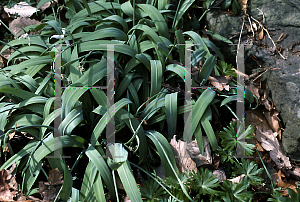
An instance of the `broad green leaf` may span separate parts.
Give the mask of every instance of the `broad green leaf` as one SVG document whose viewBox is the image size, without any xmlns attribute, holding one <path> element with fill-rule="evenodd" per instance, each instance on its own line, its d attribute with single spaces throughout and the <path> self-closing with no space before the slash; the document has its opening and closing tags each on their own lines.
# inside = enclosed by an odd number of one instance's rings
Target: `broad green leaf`
<svg viewBox="0 0 300 202">
<path fill-rule="evenodd" d="M 117 3 L 112 2 L 104 2 L 98 1 L 96 2 L 88 3 L 89 6 L 93 15 L 97 13 L 98 12 L 110 9 L 112 9 L 112 5 L 114 9 L 118 9 L 119 10 L 121 9 L 121 5 Z M 78 12 L 78 13 L 74 15 L 70 22 L 70 24 L 71 24 L 79 19 L 83 19 L 88 16 L 88 11 L 85 9 L 82 10 Z"/>
<path fill-rule="evenodd" d="M 88 149 L 85 152 L 89 159 L 92 162 L 99 172 L 104 181 L 104 182 L 106 185 L 112 198 L 112 200 L 115 199 L 116 194 L 115 191 L 112 177 L 109 169 L 106 163 L 100 153 L 91 145 L 90 145 Z"/>
<path fill-rule="evenodd" d="M 198 48 L 202 47 L 206 53 L 206 57 L 207 57 L 211 54 L 210 53 L 205 43 L 204 44 L 204 39 L 201 38 L 196 32 L 192 31 L 187 31 L 181 34 L 186 35 L 184 34 L 188 35 L 191 38 L 194 43 L 196 48 L 198 49 Z"/>
<path fill-rule="evenodd" d="M 111 117 L 107 117 L 107 114 L 114 114 L 118 112 L 121 108 L 128 104 L 132 103 L 131 101 L 125 98 L 122 99 L 115 103 L 115 105 L 110 107 L 109 109 L 99 121 L 95 127 L 91 135 L 91 144 L 94 145 L 96 144 L 96 142 L 103 131 L 105 129 L 107 122 L 109 122 Z"/>
<path fill-rule="evenodd" d="M 126 161 L 128 157 L 128 154 L 127 149 L 126 151 L 121 143 L 113 143 L 115 144 L 107 145 L 107 149 L 109 150 L 111 155 L 112 155 L 112 159 L 109 158 L 108 157 L 107 162 L 109 166 L 112 170 L 116 170 Z"/>
<path fill-rule="evenodd" d="M 46 64 L 50 64 L 54 61 L 52 59 L 48 54 L 47 56 L 43 56 L 30 59 L 24 61 L 19 64 L 14 66 L 14 67 L 10 73 L 11 74 L 13 75 L 18 73 L 22 71 L 23 71 L 23 69 L 38 65 Z"/>
<path fill-rule="evenodd" d="M 166 22 L 161 13 L 153 6 L 145 4 L 138 4 L 137 6 L 144 10 L 149 16 L 154 23 L 160 36 L 165 36 L 163 37 L 169 38 L 168 27 Z M 166 0 L 161 0 L 159 4 L 160 7 L 164 6 L 164 5 L 166 2 Z M 161 10 L 161 8 L 158 9 Z"/>
<path fill-rule="evenodd" d="M 94 180 L 97 172 L 97 169 L 91 160 L 90 159 L 85 168 L 85 170 L 81 187 L 80 192 L 80 196 L 78 192 L 78 197 L 80 197 L 80 200 L 83 200 L 87 198 L 89 192 L 91 188 L 92 190 Z"/>
<path fill-rule="evenodd" d="M 45 47 L 44 47 L 33 45 L 29 46 L 20 47 L 19 50 L 20 51 L 24 53 L 31 52 L 36 52 L 37 56 L 38 56 L 45 51 Z M 7 62 L 8 63 L 13 59 L 23 54 L 19 53 L 21 52 L 16 51 L 12 53 L 9 58 Z"/>
<path fill-rule="evenodd" d="M 11 109 L 14 108 L 15 105 L 12 105 L 8 103 L 0 103 L 0 130 L 3 131 L 4 131 L 5 126 L 7 122 L 7 117 Z"/>
<path fill-rule="evenodd" d="M 185 44 L 185 41 L 181 30 L 176 30 L 175 33 L 177 41 L 179 52 L 179 58 L 181 63 L 184 64 L 185 62 L 185 46 L 182 44 Z"/>
<path fill-rule="evenodd" d="M 60 124 L 58 129 L 61 133 L 63 135 L 70 135 L 74 128 L 84 120 L 82 107 L 80 104 L 79 106 L 72 110 L 63 120 Z"/>
<path fill-rule="evenodd" d="M 171 71 L 175 73 L 184 81 L 185 77 L 185 68 L 182 66 L 178 64 L 170 64 L 166 66 L 166 70 L 164 71 Z"/>
<path fill-rule="evenodd" d="M 123 121 L 124 121 L 127 126 L 131 131 L 133 135 L 136 134 L 138 136 L 139 142 L 139 163 L 141 163 L 144 158 L 145 160 L 147 153 L 147 141 L 145 136 L 145 132 L 144 131 L 142 126 L 141 128 L 141 123 L 130 113 L 123 109 L 120 109 L 117 113 L 116 111 L 116 116 L 122 120 Z M 133 137 L 126 143 L 124 144 L 127 144 L 133 140 L 134 136 L 131 136 Z"/>
<path fill-rule="evenodd" d="M 207 80 L 211 73 L 215 64 L 216 63 L 215 58 L 213 55 L 209 55 L 209 56 L 205 61 L 198 76 L 198 81 L 201 82 L 202 85 L 205 85 Z"/>
<path fill-rule="evenodd" d="M 150 102 L 147 106 L 143 111 L 141 115 L 140 114 L 140 118 L 146 120 L 146 121 L 153 115 L 161 108 L 165 106 L 165 98 L 163 97 L 161 98 L 157 98 Z"/>
<path fill-rule="evenodd" d="M 86 51 L 90 51 L 97 50 L 107 51 L 107 45 L 110 44 L 117 44 L 114 46 L 115 52 L 123 53 L 132 57 L 134 57 L 137 53 L 135 49 L 125 44 L 122 44 L 114 41 L 104 40 L 97 40 L 93 41 L 89 41 L 79 44 L 79 53 Z"/>
<path fill-rule="evenodd" d="M 179 21 L 187 10 L 194 2 L 196 0 L 185 0 L 182 5 L 177 4 L 177 9 L 175 15 L 172 26 L 172 29 L 176 29 L 174 28 L 177 27 Z"/>
<path fill-rule="evenodd" d="M 59 23 L 55 20 L 51 20 L 53 21 L 47 21 L 46 23 L 52 27 L 54 28 L 58 35 L 62 35 L 62 28 Z"/>
<path fill-rule="evenodd" d="M 90 89 L 90 91 L 97 103 L 97 104 L 102 106 L 105 107 L 107 106 L 107 97 L 103 90 L 102 89 L 98 89 L 92 88 L 94 89 Z"/>
<path fill-rule="evenodd" d="M 162 66 L 160 62 L 160 61 L 155 60 L 151 60 L 150 62 L 151 68 L 151 82 L 150 97 L 154 96 L 156 94 L 161 90 L 162 76 Z"/>
<path fill-rule="evenodd" d="M 143 201 L 141 197 L 141 195 L 137 187 L 137 184 L 134 177 L 129 164 L 128 161 L 125 161 L 117 170 L 118 173 L 125 190 L 131 201 L 141 202 Z"/>
<path fill-rule="evenodd" d="M 200 96 L 196 102 L 192 107 L 192 118 L 191 115 L 189 115 L 188 120 L 193 120 L 191 121 L 193 122 L 189 121 L 185 124 L 185 130 L 187 131 L 184 135 L 184 140 L 189 142 L 192 138 L 192 136 L 194 133 L 201 118 L 209 104 L 211 103 L 214 98 L 216 94 L 212 89 L 206 89 Z"/>
<path fill-rule="evenodd" d="M 86 8 L 87 11 L 90 17 L 92 17 L 91 9 L 90 8 L 86 0 L 82 0 L 83 3 L 85 8 Z"/>
<path fill-rule="evenodd" d="M 146 131 L 146 136 L 151 139 L 151 140 L 155 145 L 156 147 L 162 163 L 165 174 L 166 177 L 171 176 L 175 178 L 176 178 L 177 173 L 177 169 L 174 156 L 170 145 L 164 136 L 159 133 L 160 132 L 152 131 Z"/>
<path fill-rule="evenodd" d="M 1 53 L 11 46 L 27 45 L 29 44 L 29 40 L 28 38 L 24 39 L 26 38 L 22 38 L 20 39 L 16 39 L 9 42 L 8 45 L 5 45 L 0 52 Z M 37 45 L 47 48 L 47 46 L 43 40 L 42 40 L 40 36 L 30 36 L 30 44 L 33 45 Z"/>
<path fill-rule="evenodd" d="M 103 19 L 103 21 L 107 20 L 114 21 L 118 22 L 121 26 L 122 24 L 123 30 L 126 34 L 128 31 L 128 26 L 125 20 L 121 17 L 117 15 L 112 15 L 108 17 Z"/>
<path fill-rule="evenodd" d="M 211 123 L 210 124 L 212 113 L 210 107 L 207 107 L 207 108 L 204 113 L 202 117 L 201 118 L 201 124 L 208 138 L 213 150 L 215 151 L 218 147 L 218 143 L 213 129 Z"/>
<path fill-rule="evenodd" d="M 147 25 L 137 24 L 139 25 L 135 25 L 129 32 L 131 32 L 133 30 L 138 29 L 144 32 L 145 36 L 146 34 L 156 45 L 159 41 L 160 42 L 163 44 L 163 42 L 161 38 L 148 26 Z"/>
<path fill-rule="evenodd" d="M 29 154 L 34 150 L 36 143 L 37 145 L 39 141 L 35 140 L 33 140 L 31 141 L 25 145 L 23 149 L 21 150 L 16 154 L 9 158 L 0 168 L 2 169 L 6 169 L 10 167 L 13 163 L 17 163 L 19 161 L 25 156 L 28 154 Z"/>
<path fill-rule="evenodd" d="M 209 40 L 204 38 L 203 39 L 204 43 L 215 52 L 222 61 L 224 60 L 223 54 L 221 53 L 218 47 Z"/>
<path fill-rule="evenodd" d="M 239 15 L 241 12 L 241 6 L 237 0 L 233 0 L 232 5 L 232 11 L 233 11 L 235 15 Z"/>
<path fill-rule="evenodd" d="M 164 10 L 166 5 L 167 5 L 168 1 L 166 0 L 162 0 L 158 1 L 158 10 Z"/>
<path fill-rule="evenodd" d="M 177 123 L 177 96 L 178 92 L 166 95 L 165 100 L 166 118 L 168 126 L 168 131 L 169 137 L 173 137 L 173 135 L 175 135 Z"/>
<path fill-rule="evenodd" d="M 192 53 L 192 62 L 191 60 L 192 64 L 190 65 L 194 66 L 198 64 L 203 58 L 207 53 L 201 48 L 203 47 L 199 48 Z"/>
<path fill-rule="evenodd" d="M 129 73 L 125 75 L 125 76 L 120 83 L 116 91 L 115 97 L 114 99 L 118 100 L 121 96 L 128 88 L 129 84 L 130 84 L 133 77 L 134 73 Z"/>
<path fill-rule="evenodd" d="M 106 201 L 105 195 L 104 192 L 104 188 L 101 177 L 100 172 L 98 172 L 96 176 L 95 183 L 94 181 L 93 188 L 93 194 L 95 194 L 96 200 L 99 201 Z"/>
<path fill-rule="evenodd" d="M 121 30 L 116 28 L 110 27 L 112 28 L 105 28 L 97 30 L 93 32 L 88 33 L 83 37 L 81 39 L 82 42 L 88 41 L 97 40 L 105 38 L 114 38 L 118 40 L 125 41 L 127 41 L 127 35 Z"/>
<path fill-rule="evenodd" d="M 158 132 L 150 130 L 145 132 L 147 133 L 146 134 L 151 140 L 155 145 L 162 163 L 165 174 L 166 177 L 170 176 L 177 180 L 178 181 L 183 192 L 188 198 L 191 201 L 193 201 L 189 195 L 183 184 L 179 178 L 178 179 L 177 169 L 174 156 L 171 148 L 170 145 L 163 135 Z"/>
<path fill-rule="evenodd" d="M 232 4 L 232 0 L 225 0 L 221 3 L 221 7 L 223 10 L 227 10 L 230 6 Z"/>
<path fill-rule="evenodd" d="M 206 31 L 207 33 L 208 34 L 221 41 L 225 42 L 229 44 L 233 44 L 233 42 L 222 36 L 218 34 L 214 33 L 211 33 L 213 32 L 209 30 Z"/>
<path fill-rule="evenodd" d="M 69 136 L 62 136 L 54 138 L 51 138 L 51 139 L 40 146 L 38 148 L 33 154 L 30 163 L 31 170 L 35 170 L 36 166 L 37 166 L 37 162 L 39 162 L 45 157 L 49 154 L 55 151 L 55 150 L 64 148 L 69 147 L 74 147 L 85 148 L 86 140 L 81 137 L 73 135 Z"/>
</svg>

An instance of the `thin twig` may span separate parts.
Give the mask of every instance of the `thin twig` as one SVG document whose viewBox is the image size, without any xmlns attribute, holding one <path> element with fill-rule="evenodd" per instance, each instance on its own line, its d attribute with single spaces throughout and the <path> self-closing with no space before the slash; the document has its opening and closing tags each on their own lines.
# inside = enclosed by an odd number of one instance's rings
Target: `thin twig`
<svg viewBox="0 0 300 202">
<path fill-rule="evenodd" d="M 254 37 L 254 33 L 251 21 L 249 17 L 250 16 L 247 16 L 251 29 L 253 34 L 253 39 Z"/>
<path fill-rule="evenodd" d="M 251 16 L 252 19 L 258 23 L 267 34 L 269 38 L 272 42 L 274 47 L 275 47 L 275 51 L 276 50 L 276 46 L 269 33 L 268 30 L 263 27 L 262 24 Z M 285 61 L 286 59 L 282 54 L 278 52 L 279 56 L 280 55 Z"/>
<path fill-rule="evenodd" d="M 265 23 L 265 17 L 263 11 L 261 9 L 257 8 L 260 12 L 259 15 L 261 13 L 263 17 L 263 23 Z"/>
</svg>

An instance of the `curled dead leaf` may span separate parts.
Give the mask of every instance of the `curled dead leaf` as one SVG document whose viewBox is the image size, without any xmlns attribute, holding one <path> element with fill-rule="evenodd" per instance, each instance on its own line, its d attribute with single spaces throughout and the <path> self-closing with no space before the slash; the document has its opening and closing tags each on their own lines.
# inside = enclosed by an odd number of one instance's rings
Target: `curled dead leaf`
<svg viewBox="0 0 300 202">
<path fill-rule="evenodd" d="M 241 5 L 241 9 L 244 13 L 246 16 L 247 9 L 248 5 L 247 7 L 247 1 L 249 0 L 238 0 L 239 4 Z"/>
<path fill-rule="evenodd" d="M 62 175 L 58 168 L 57 168 L 50 171 L 49 174 L 48 181 L 49 179 L 50 185 L 48 182 L 44 182 L 40 181 L 39 184 L 39 192 L 42 196 L 44 201 L 54 201 L 59 192 L 61 185 L 63 184 Z"/>
<path fill-rule="evenodd" d="M 258 37 L 261 41 L 262 40 L 264 36 L 263 29 L 260 27 L 258 30 Z"/>
<path fill-rule="evenodd" d="M 33 19 L 27 18 L 17 18 L 15 19 L 9 23 L 9 29 L 17 36 L 21 33 L 22 29 L 23 28 L 27 27 L 27 26 L 32 25 L 40 24 L 42 23 L 38 21 Z M 21 28 L 19 27 L 23 27 L 22 28 Z"/>
<path fill-rule="evenodd" d="M 203 138 L 203 145 L 204 151 L 203 155 L 201 154 L 196 140 L 194 140 L 188 143 L 187 145 L 187 149 L 193 161 L 195 161 L 197 167 L 199 167 L 206 164 L 210 164 L 212 163 L 211 150 L 209 141 L 207 137 L 205 135 Z"/>
<path fill-rule="evenodd" d="M 243 174 L 235 178 L 231 179 L 228 180 L 231 181 L 233 185 L 235 183 L 240 183 L 243 179 L 245 176 L 245 174 Z"/>
<path fill-rule="evenodd" d="M 278 179 L 279 177 L 278 184 L 277 183 L 278 187 L 283 187 L 281 188 L 285 191 L 281 194 L 284 196 L 288 195 L 288 193 L 286 189 L 287 188 L 293 189 L 296 193 L 297 192 L 296 188 L 298 187 L 296 186 L 294 181 L 291 180 L 287 182 L 284 182 L 282 179 L 283 176 L 284 178 L 284 173 L 283 175 L 280 169 L 278 172 Z"/>
<path fill-rule="evenodd" d="M 267 112 L 265 112 L 263 113 L 266 119 L 271 127 L 273 131 L 278 133 L 282 130 L 281 129 L 279 125 L 279 120 L 278 115 L 280 114 L 276 111 L 278 110 L 272 109 L 271 111 Z"/>
<path fill-rule="evenodd" d="M 4 169 L 3 168 L 0 172 L 0 201 L 14 201 L 13 198 L 17 193 L 17 191 L 10 191 L 10 186 L 5 182 L 8 180 L 13 176 Z"/>
<path fill-rule="evenodd" d="M 220 91 L 223 91 L 224 87 L 228 92 L 229 88 L 229 85 L 226 85 L 230 82 L 231 78 L 231 77 L 220 76 L 216 77 L 209 76 L 208 79 L 209 82 Z"/>
<path fill-rule="evenodd" d="M 50 181 L 50 185 L 59 185 L 63 184 L 63 179 L 62 181 L 63 176 L 62 175 L 58 168 L 56 168 L 52 170 L 49 173 L 49 175 L 48 180 Z"/>
<path fill-rule="evenodd" d="M 11 8 L 6 7 L 8 6 L 4 6 L 4 9 L 6 13 L 11 14 L 15 14 L 15 13 L 19 14 L 21 18 L 28 18 L 32 16 L 36 11 L 36 8 L 33 7 L 28 4 L 29 3 L 24 2 L 20 2 L 16 4 Z"/>
<path fill-rule="evenodd" d="M 190 155 L 188 151 L 187 150 L 187 142 L 181 141 L 182 140 L 176 141 L 176 136 L 175 134 L 170 142 L 170 143 L 173 153 L 174 154 L 177 167 L 180 172 L 184 172 L 188 170 L 193 170 L 196 172 L 197 172 L 197 168 L 196 163 L 192 160 Z"/>
<path fill-rule="evenodd" d="M 271 159 L 275 162 L 278 168 L 280 169 L 284 167 L 290 169 L 291 169 L 292 166 L 291 165 L 289 159 L 285 154 L 281 148 L 278 141 L 276 137 L 277 135 L 277 133 L 272 131 L 273 130 L 264 130 L 259 126 L 257 126 L 256 129 L 256 136 L 257 140 L 261 142 L 261 146 L 267 151 L 270 151 L 270 155 Z"/>
</svg>

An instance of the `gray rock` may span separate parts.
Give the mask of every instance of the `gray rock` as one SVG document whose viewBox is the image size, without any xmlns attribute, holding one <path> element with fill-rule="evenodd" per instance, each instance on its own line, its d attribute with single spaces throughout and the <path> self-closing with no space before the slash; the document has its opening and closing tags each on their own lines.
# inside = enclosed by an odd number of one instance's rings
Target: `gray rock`
<svg viewBox="0 0 300 202">
<path fill-rule="evenodd" d="M 275 43 L 281 34 L 288 34 L 288 37 L 278 43 L 282 48 L 281 54 L 287 59 L 283 60 L 278 54 L 273 55 L 271 50 L 273 46 L 271 41 L 264 32 L 265 38 L 261 42 L 262 44 L 266 43 L 267 47 L 261 47 L 255 44 L 245 46 L 245 66 L 247 75 L 256 71 L 259 67 L 257 63 L 251 59 L 251 55 L 257 57 L 261 63 L 261 68 L 268 67 L 279 68 L 276 70 L 269 71 L 263 75 L 262 82 L 267 83 L 269 90 L 269 98 L 273 103 L 276 109 L 280 112 L 280 116 L 284 124 L 285 129 L 282 135 L 282 143 L 284 149 L 292 161 L 300 161 L 300 64 L 300 58 L 299 53 L 289 50 L 292 43 L 300 40 L 300 6 L 299 1 L 293 0 L 275 0 L 271 1 L 265 0 L 253 0 L 249 1 L 248 13 L 256 19 L 260 18 L 258 7 L 264 14 L 266 28 L 275 28 L 275 31 L 268 31 Z M 242 25 L 241 16 L 230 16 L 227 14 L 217 14 L 217 11 L 212 11 L 207 14 L 208 29 L 225 37 L 229 38 L 230 34 L 240 33 Z M 215 40 L 213 41 L 221 50 L 227 60 L 232 64 L 236 64 L 236 46 L 231 46 L 219 41 Z M 247 44 L 248 36 L 243 34 L 242 43 Z M 234 44 L 238 43 L 238 37 L 231 39 Z M 300 50 L 299 45 L 296 45 L 293 50 Z"/>
</svg>

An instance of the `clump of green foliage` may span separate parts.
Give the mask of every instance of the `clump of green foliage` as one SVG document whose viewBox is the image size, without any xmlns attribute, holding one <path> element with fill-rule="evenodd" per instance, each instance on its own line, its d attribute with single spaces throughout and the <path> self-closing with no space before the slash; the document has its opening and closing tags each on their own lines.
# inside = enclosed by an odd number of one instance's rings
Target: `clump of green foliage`
<svg viewBox="0 0 300 202">
<path fill-rule="evenodd" d="M 22 191 L 29 196 L 38 192 L 34 186 L 38 179 L 47 179 L 47 170 L 57 168 L 63 173 L 63 184 L 58 195 L 62 201 L 105 201 L 105 194 L 109 193 L 112 201 L 118 201 L 123 195 L 116 187 L 115 175 L 118 173 L 127 195 L 135 202 L 142 201 L 143 197 L 151 201 L 158 199 L 165 201 L 181 200 L 192 201 L 205 197 L 212 199 L 223 197 L 227 199 L 248 197 L 243 190 L 248 188 L 249 184 L 233 185 L 227 182 L 220 188 L 209 170 L 201 170 L 197 173 L 178 173 L 173 153 L 168 140 L 175 134 L 184 139 L 196 138 L 201 152 L 203 153 L 202 129 L 207 136 L 214 151 L 218 151 L 219 146 L 211 124 L 213 110 L 218 114 L 218 108 L 231 102 L 236 100 L 236 89 L 221 92 L 210 89 L 198 89 L 192 99 L 190 108 L 185 107 L 183 95 L 163 87 L 161 83 L 168 83 L 171 87 L 184 86 L 187 72 L 180 63 L 185 64 L 185 47 L 176 44 L 190 44 L 193 55 L 191 59 L 197 65 L 202 59 L 204 63 L 198 76 L 202 85 L 206 84 L 211 73 L 219 68 L 223 74 L 230 74 L 230 69 L 217 66 L 217 60 L 224 61 L 223 55 L 214 44 L 193 31 L 182 31 L 178 29 L 179 21 L 194 1 L 186 0 L 177 5 L 169 5 L 167 1 L 147 1 L 147 4 L 135 4 L 135 1 L 127 1 L 121 4 L 116 0 L 114 2 L 102 0 L 92 2 L 73 0 L 53 8 L 53 14 L 46 17 L 41 24 L 25 27 L 23 34 L 32 31 L 38 34 L 13 40 L 4 46 L 2 51 L 11 48 L 16 49 L 9 59 L 7 67 L 0 70 L 0 91 L 3 95 L 0 99 L 0 130 L 5 132 L 0 136 L 2 148 L 8 146 L 11 156 L 0 168 L 5 170 L 15 163 L 23 178 Z M 107 77 L 108 61 L 111 56 L 108 52 L 108 45 L 114 45 L 115 72 L 119 72 L 114 97 L 115 104 L 111 107 L 107 101 L 106 90 L 99 87 L 112 85 L 113 80 Z M 154 164 L 146 160 L 150 156 L 160 158 L 167 180 L 163 182 L 158 181 L 152 173 Z M 27 133 L 31 138 L 24 141 L 25 146 L 20 150 L 14 151 L 9 134 L 21 131 Z M 152 189 L 138 189 L 132 169 L 142 169 L 145 174 L 156 180 L 144 184 Z M 254 180 L 259 172 L 253 164 L 242 161 L 241 166 L 234 172 L 247 174 L 249 181 Z M 105 129 L 113 113 L 116 131 L 114 145 L 105 145 L 107 139 Z M 188 134 L 177 128 L 177 120 L 182 120 L 184 115 L 189 110 L 194 110 L 186 127 Z M 61 69 L 55 71 L 54 65 L 58 51 L 61 55 Z M 56 82 L 62 78 L 61 97 L 55 94 Z M 250 105 L 254 100 L 252 93 L 246 89 L 245 101 Z M 63 154 L 57 158 L 46 158 L 54 155 L 58 149 Z M 231 142 L 233 133 L 224 136 L 224 141 Z M 54 128 L 54 120 L 59 120 L 59 128 Z M 105 157 L 105 150 L 110 151 L 111 157 Z M 41 0 L 38 7 L 50 0 Z M 224 150 L 233 151 L 235 145 Z M 234 87 L 238 84 L 231 81 L 230 86 Z M 241 145 L 251 150 L 251 145 Z M 57 105 L 57 99 L 61 99 L 61 105 Z M 64 155 L 72 157 L 64 160 Z M 167 61 L 177 60 L 175 64 Z M 54 131 L 61 135 L 56 137 Z"/>
</svg>

